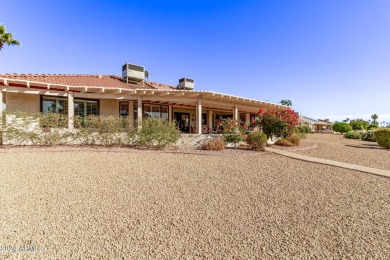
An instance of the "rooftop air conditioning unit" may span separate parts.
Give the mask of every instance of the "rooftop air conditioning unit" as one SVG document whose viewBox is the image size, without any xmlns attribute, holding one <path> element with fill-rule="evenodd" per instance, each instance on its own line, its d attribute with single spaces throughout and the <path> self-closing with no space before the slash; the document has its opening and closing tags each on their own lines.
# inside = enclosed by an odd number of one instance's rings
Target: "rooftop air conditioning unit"
<svg viewBox="0 0 390 260">
<path fill-rule="evenodd" d="M 194 80 L 192 79 L 187 78 L 183 78 L 179 80 L 178 90 L 179 89 L 190 90 L 194 89 Z"/>
<path fill-rule="evenodd" d="M 122 77 L 123 77 L 125 81 L 130 81 L 139 82 L 145 80 L 145 68 L 141 66 L 126 63 L 126 64 L 122 66 Z"/>
</svg>

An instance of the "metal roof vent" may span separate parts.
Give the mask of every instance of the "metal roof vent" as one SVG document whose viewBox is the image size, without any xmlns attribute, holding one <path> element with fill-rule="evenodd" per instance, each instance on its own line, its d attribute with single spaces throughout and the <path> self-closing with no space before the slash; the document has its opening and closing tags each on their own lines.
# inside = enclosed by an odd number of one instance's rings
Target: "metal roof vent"
<svg viewBox="0 0 390 260">
<path fill-rule="evenodd" d="M 122 66 L 122 76 L 126 82 L 135 82 L 137 83 L 145 80 L 145 67 L 127 63 Z"/>
<path fill-rule="evenodd" d="M 194 80 L 192 79 L 186 78 L 182 78 L 180 79 L 179 80 L 179 85 L 177 87 L 178 89 L 189 90 L 193 90 L 194 88 Z"/>
</svg>

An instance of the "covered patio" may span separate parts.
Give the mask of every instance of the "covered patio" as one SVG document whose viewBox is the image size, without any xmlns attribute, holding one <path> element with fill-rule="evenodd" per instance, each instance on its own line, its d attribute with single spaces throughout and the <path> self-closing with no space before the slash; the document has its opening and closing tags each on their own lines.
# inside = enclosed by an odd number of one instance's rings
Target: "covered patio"
<svg viewBox="0 0 390 260">
<path fill-rule="evenodd" d="M 152 85 L 135 86 L 131 88 L 96 86 L 78 86 L 43 82 L 21 79 L 0 77 L 0 98 L 6 105 L 7 114 L 20 111 L 34 113 L 43 112 L 45 101 L 55 97 L 57 102 L 61 101 L 65 112 L 68 116 L 68 129 L 74 129 L 75 103 L 92 100 L 96 101 L 96 113 L 100 115 L 125 116 L 140 124 L 145 117 L 163 117 L 170 121 L 176 121 L 181 131 L 191 133 L 208 133 L 216 127 L 216 123 L 222 118 L 231 117 L 248 123 L 260 108 L 271 109 L 286 109 L 287 107 L 280 105 L 252 99 L 209 91 L 182 90 L 170 88 L 153 89 L 144 87 Z M 0 112 L 4 109 L 0 106 Z"/>
</svg>

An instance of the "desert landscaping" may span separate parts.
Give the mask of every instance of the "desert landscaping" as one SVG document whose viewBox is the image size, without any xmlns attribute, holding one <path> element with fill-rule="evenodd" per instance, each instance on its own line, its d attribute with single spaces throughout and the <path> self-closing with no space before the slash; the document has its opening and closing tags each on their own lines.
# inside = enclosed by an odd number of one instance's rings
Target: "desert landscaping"
<svg viewBox="0 0 390 260">
<path fill-rule="evenodd" d="M 0 148 L 0 192 L 1 224 L 0 239 L 4 245 L 25 245 L 31 250 L 2 250 L 4 258 L 166 258 L 339 258 L 343 257 L 388 259 L 390 250 L 390 179 L 355 171 L 296 160 L 268 152 L 258 152 L 229 149 L 222 151 L 156 151 L 125 148 L 83 148 L 61 147 L 39 148 Z M 309 135 L 307 142 L 318 142 L 318 147 L 296 152 L 319 156 L 326 147 L 320 140 L 324 138 L 335 138 L 332 144 L 342 146 L 338 139 L 343 136 Z M 379 157 L 384 161 L 389 150 L 368 149 L 371 158 Z M 366 163 L 374 162 L 376 166 L 386 169 L 386 164 L 370 160 Z M 365 149 L 347 147 L 351 151 L 360 151 Z"/>
</svg>

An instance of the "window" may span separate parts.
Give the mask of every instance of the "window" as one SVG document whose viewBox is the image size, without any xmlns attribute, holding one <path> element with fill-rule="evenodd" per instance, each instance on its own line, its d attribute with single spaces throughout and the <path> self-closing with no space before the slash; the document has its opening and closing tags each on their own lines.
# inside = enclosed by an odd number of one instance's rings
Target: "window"
<svg viewBox="0 0 390 260">
<path fill-rule="evenodd" d="M 68 115 L 68 97 L 60 97 L 42 96 L 41 101 L 41 113 L 58 113 Z M 75 116 L 79 116 L 98 115 L 99 108 L 97 100 L 74 99 L 74 112 Z"/>
<path fill-rule="evenodd" d="M 68 114 L 68 102 L 67 98 L 61 97 L 53 97 L 43 96 L 41 100 L 41 111 L 44 113 L 53 113 Z"/>
<path fill-rule="evenodd" d="M 92 115 L 98 115 L 98 101 L 94 100 L 89 100 L 75 99 L 74 102 L 74 112 L 75 116 L 80 116 L 82 117 Z"/>
<path fill-rule="evenodd" d="M 153 118 L 163 118 L 167 120 L 168 120 L 168 106 L 153 105 L 149 104 L 145 104 L 143 107 L 144 114 L 144 118 L 152 117 Z M 136 111 L 136 105 L 135 103 L 134 111 Z M 134 115 L 136 119 L 137 118 L 135 113 Z"/>
<path fill-rule="evenodd" d="M 120 102 L 119 105 L 120 116 L 123 118 L 127 117 L 129 114 L 129 102 Z"/>
<path fill-rule="evenodd" d="M 169 116 L 168 118 L 168 110 L 169 112 L 168 106 L 161 106 L 161 118 L 166 119 L 164 120 L 168 120 Z"/>
</svg>

